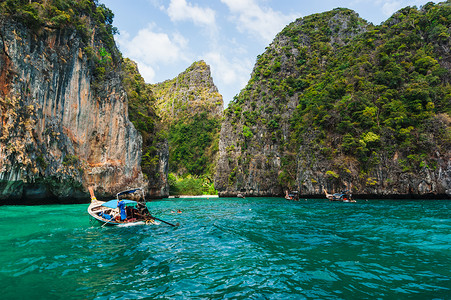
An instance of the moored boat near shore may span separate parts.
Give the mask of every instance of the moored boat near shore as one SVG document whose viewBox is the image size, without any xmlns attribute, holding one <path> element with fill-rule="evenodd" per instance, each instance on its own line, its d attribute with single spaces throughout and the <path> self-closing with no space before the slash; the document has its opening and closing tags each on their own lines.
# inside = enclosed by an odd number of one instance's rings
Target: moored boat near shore
<svg viewBox="0 0 451 300">
<path fill-rule="evenodd" d="M 295 200 L 295 201 L 299 200 L 299 193 L 298 191 L 294 191 L 288 192 L 288 190 L 284 191 L 286 192 L 285 199 L 290 200 Z"/>
<path fill-rule="evenodd" d="M 356 202 L 356 200 L 352 199 L 352 194 L 347 190 L 345 190 L 339 193 L 329 194 L 325 188 L 324 190 L 325 194 L 327 199 L 331 201 L 350 202 Z"/>
</svg>

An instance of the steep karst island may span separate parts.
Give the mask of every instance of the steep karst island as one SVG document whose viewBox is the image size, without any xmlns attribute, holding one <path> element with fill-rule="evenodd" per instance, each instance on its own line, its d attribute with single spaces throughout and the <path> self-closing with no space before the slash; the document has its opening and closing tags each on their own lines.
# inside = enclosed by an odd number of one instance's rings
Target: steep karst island
<svg viewBox="0 0 451 300">
<path fill-rule="evenodd" d="M 195 62 L 175 78 L 156 84 L 145 83 L 135 63 L 121 54 L 114 41 L 113 11 L 95 1 L 5 1 L 0 4 L 0 108 L 0 204 L 83 203 L 89 201 L 87 189 L 93 185 L 99 198 L 110 197 L 121 190 L 137 186 L 145 188 L 147 196 L 157 198 L 183 194 L 218 194 L 222 196 L 283 196 L 293 190 L 306 197 L 324 197 L 324 191 L 350 190 L 353 194 L 371 198 L 448 198 L 451 194 L 451 163 L 450 2 L 401 9 L 379 26 L 368 23 L 352 10 L 341 8 L 300 18 L 285 27 L 258 57 L 248 83 L 223 111 L 223 99 L 212 79 L 209 66 L 203 61 Z"/>
<path fill-rule="evenodd" d="M 200 0 L 0 0 L 0 277 L 3 299 L 445 299 L 451 299 L 451 0 L 401 8 L 409 0 L 341 1 L 364 11 L 332 7 L 334 1 Z M 383 22 L 376 26 L 361 17 L 372 7 Z M 158 64 L 167 55 L 178 62 L 169 73 Z M 226 80 L 240 82 L 230 98 Z M 134 25 L 136 36 L 122 28 L 123 20 Z M 137 45 L 142 56 L 127 51 Z M 162 77 L 149 77 L 149 69 Z M 256 48 L 250 46 L 266 36 Z"/>
</svg>

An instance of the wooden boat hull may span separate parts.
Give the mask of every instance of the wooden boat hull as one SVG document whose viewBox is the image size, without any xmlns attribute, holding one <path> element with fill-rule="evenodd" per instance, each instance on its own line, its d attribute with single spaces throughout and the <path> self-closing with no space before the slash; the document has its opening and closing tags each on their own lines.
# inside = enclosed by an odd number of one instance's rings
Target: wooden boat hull
<svg viewBox="0 0 451 300">
<path fill-rule="evenodd" d="M 104 224 L 112 226 L 117 225 L 121 224 L 120 223 L 115 221 L 116 220 L 109 220 L 101 216 L 100 213 L 105 213 L 108 211 L 112 211 L 110 210 L 112 209 L 101 206 L 106 202 L 102 201 L 93 200 L 89 206 L 88 208 L 88 212 L 91 217 L 92 218 L 97 221 L 101 224 L 104 225 Z"/>
</svg>

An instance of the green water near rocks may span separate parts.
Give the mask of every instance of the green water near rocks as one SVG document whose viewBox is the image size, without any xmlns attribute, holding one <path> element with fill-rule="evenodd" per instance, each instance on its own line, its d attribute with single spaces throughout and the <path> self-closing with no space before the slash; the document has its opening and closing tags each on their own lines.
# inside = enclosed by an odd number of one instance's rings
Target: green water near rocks
<svg viewBox="0 0 451 300">
<path fill-rule="evenodd" d="M 0 222 L 0 281 L 2 285 L 2 299 L 205 299 L 390 299 L 451 299 L 451 201 L 442 200 L 412 201 L 359 201 L 355 203 L 332 203 L 325 200 L 305 200 L 294 202 L 278 198 L 259 198 L 233 199 L 221 198 L 217 199 L 177 199 L 155 201 L 147 204 L 154 215 L 170 222 L 182 224 L 177 229 L 163 224 L 157 226 L 106 227 L 92 226 L 86 211 L 88 205 L 3 206 Z M 182 214 L 170 213 L 181 208 Z"/>
</svg>

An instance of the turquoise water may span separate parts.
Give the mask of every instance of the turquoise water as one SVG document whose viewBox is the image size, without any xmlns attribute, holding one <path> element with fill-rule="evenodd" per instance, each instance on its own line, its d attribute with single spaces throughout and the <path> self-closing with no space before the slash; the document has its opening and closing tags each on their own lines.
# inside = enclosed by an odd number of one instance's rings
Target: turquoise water
<svg viewBox="0 0 451 300">
<path fill-rule="evenodd" d="M 294 202 L 278 198 L 260 198 L 232 199 L 222 198 L 212 200 L 192 199 L 160 200 L 148 204 L 155 216 L 173 223 L 179 222 L 181 226 L 174 228 L 163 224 L 156 226 L 108 227 L 92 226 L 86 211 L 88 205 L 14 206 L 3 206 L 0 222 L 0 281 L 2 285 L 2 299 L 249 299 L 451 299 L 451 201 L 442 200 L 414 201 L 360 201 L 356 203 L 335 203 L 322 200 L 305 200 Z M 171 214 L 175 209 L 182 209 L 182 214 Z"/>
</svg>

